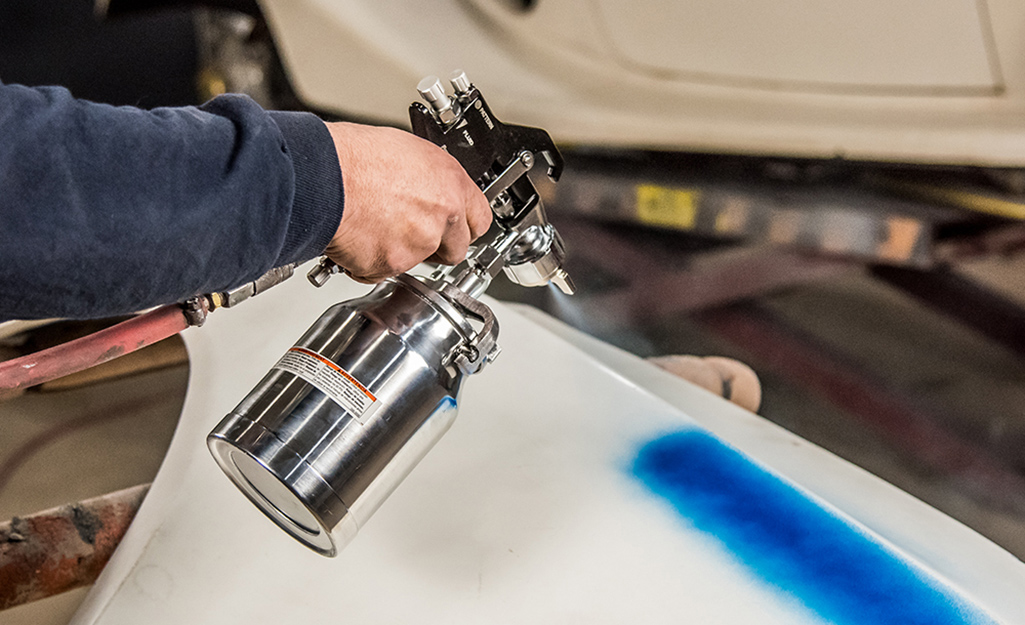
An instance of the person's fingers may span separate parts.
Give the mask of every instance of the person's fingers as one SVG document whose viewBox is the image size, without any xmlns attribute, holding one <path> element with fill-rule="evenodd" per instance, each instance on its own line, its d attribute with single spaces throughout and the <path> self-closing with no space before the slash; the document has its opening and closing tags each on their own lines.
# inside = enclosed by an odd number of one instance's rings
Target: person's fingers
<svg viewBox="0 0 1025 625">
<path fill-rule="evenodd" d="M 326 251 L 327 255 L 365 283 L 373 283 L 406 271 L 428 257 L 447 264 L 457 264 L 465 258 L 470 242 L 488 231 L 493 216 L 484 195 L 455 158 L 429 141 L 399 130 L 343 123 L 328 124 L 344 176 L 346 206 L 334 236 Z"/>
<path fill-rule="evenodd" d="M 752 412 L 756 412 L 760 405 L 761 397 L 760 382 L 755 372 L 748 366 L 736 360 L 722 357 L 700 357 L 689 355 L 670 355 L 647 358 L 650 362 L 677 376 L 716 394 Z"/>
<path fill-rule="evenodd" d="M 702 358 L 690 355 L 670 355 L 647 358 L 648 361 L 673 374 L 716 394 L 721 394 L 721 379 L 717 372 L 707 365 Z"/>
<path fill-rule="evenodd" d="M 471 196 L 471 202 L 467 209 L 467 221 L 471 241 L 475 240 L 487 232 L 491 226 L 493 214 L 483 193 L 479 192 L 474 192 Z"/>
<path fill-rule="evenodd" d="M 737 404 L 753 412 L 757 411 L 760 405 L 761 397 L 761 387 L 757 374 L 747 365 L 737 360 L 721 357 L 705 357 L 704 361 L 717 370 L 723 381 L 724 397 Z"/>
<path fill-rule="evenodd" d="M 449 222 L 448 227 L 443 234 L 437 249 L 432 257 L 447 265 L 455 265 L 465 260 L 471 239 L 471 230 L 466 220 L 457 219 Z"/>
</svg>

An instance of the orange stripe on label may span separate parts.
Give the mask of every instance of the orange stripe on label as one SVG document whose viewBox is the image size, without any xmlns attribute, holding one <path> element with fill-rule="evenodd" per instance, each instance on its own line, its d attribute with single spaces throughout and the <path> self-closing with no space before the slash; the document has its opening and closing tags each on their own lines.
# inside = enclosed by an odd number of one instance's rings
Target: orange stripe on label
<svg viewBox="0 0 1025 625">
<path fill-rule="evenodd" d="M 299 347 L 293 347 L 288 351 L 294 351 L 316 359 L 346 378 L 350 382 L 369 398 L 372 402 L 376 402 L 376 397 L 363 385 L 346 371 L 330 360 L 315 352 L 305 348 Z"/>
</svg>

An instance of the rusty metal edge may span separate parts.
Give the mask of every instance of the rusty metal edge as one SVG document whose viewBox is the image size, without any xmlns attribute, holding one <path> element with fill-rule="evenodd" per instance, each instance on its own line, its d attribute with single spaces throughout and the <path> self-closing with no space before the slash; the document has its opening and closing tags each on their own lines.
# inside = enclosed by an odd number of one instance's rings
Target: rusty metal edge
<svg viewBox="0 0 1025 625">
<path fill-rule="evenodd" d="M 23 517 L 15 517 L 0 526 L 0 611 L 93 583 L 105 566 L 133 520 L 149 488 L 149 483 L 136 486 L 75 503 L 64 505 Z"/>
</svg>

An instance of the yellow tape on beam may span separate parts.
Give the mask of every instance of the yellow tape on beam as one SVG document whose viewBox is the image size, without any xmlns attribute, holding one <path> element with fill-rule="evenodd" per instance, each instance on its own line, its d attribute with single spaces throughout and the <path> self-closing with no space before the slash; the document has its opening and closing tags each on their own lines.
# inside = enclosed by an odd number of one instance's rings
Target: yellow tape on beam
<svg viewBox="0 0 1025 625">
<path fill-rule="evenodd" d="M 695 225 L 699 192 L 694 190 L 668 188 L 655 185 L 637 185 L 636 190 L 636 208 L 639 221 L 648 225 L 686 230 L 692 230 Z"/>
<path fill-rule="evenodd" d="M 953 206 L 981 213 L 1013 219 L 1025 220 L 1025 204 L 971 192 L 933 185 L 895 181 L 887 182 L 892 189 Z"/>
</svg>

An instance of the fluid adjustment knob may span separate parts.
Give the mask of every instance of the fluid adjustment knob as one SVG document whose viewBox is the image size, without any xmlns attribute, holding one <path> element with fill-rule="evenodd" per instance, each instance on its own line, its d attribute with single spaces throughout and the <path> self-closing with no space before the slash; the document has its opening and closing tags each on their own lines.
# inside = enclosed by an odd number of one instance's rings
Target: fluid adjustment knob
<svg viewBox="0 0 1025 625">
<path fill-rule="evenodd" d="M 417 87 L 417 90 L 421 96 L 431 107 L 437 116 L 442 122 L 447 123 L 454 119 L 455 115 L 452 108 L 452 102 L 446 93 L 439 78 L 435 76 L 429 76 L 421 80 Z"/>
</svg>

